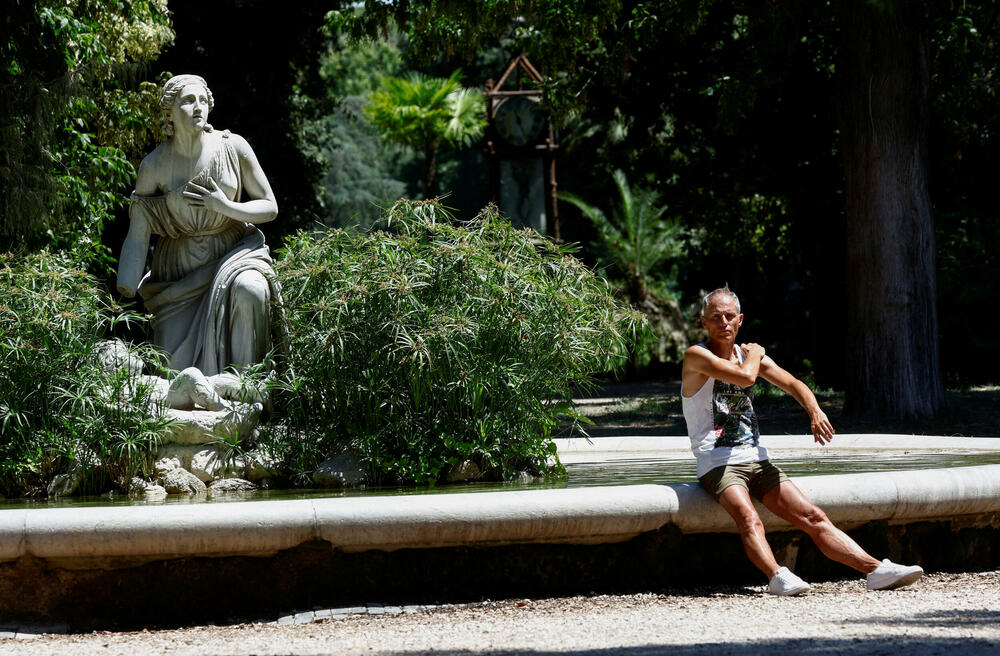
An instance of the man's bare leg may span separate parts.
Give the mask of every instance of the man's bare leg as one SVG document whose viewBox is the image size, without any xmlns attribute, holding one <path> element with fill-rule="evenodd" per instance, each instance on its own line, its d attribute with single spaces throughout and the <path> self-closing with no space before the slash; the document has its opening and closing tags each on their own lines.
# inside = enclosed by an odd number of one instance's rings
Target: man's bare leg
<svg viewBox="0 0 1000 656">
<path fill-rule="evenodd" d="M 828 558 L 849 566 L 863 573 L 869 573 L 878 567 L 880 563 L 865 551 L 850 537 L 834 525 L 819 507 L 811 503 L 792 481 L 783 481 L 780 485 L 768 491 L 763 497 L 764 505 L 777 515 L 805 532 Z"/>
<path fill-rule="evenodd" d="M 746 554 L 753 564 L 759 568 L 770 580 L 780 568 L 766 539 L 764 527 L 752 502 L 748 490 L 740 485 L 731 485 L 723 490 L 718 499 L 719 503 L 732 517 L 737 525 Z"/>
</svg>

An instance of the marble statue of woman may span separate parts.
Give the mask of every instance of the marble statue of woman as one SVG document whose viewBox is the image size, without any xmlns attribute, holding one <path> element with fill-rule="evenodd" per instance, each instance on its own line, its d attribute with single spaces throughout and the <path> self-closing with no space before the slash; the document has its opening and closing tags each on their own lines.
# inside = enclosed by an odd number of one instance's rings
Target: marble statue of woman
<svg viewBox="0 0 1000 656">
<path fill-rule="evenodd" d="M 130 208 L 130 227 L 120 255 L 117 288 L 126 298 L 139 293 L 152 317 L 154 343 L 170 355 L 170 368 L 180 370 L 196 366 L 206 377 L 261 361 L 270 349 L 271 330 L 269 304 L 278 294 L 268 249 L 258 225 L 273 220 L 278 212 L 275 197 L 252 149 L 244 138 L 226 131 L 214 130 L 207 120 L 215 101 L 203 77 L 182 74 L 167 81 L 160 96 L 166 139 L 141 162 Z M 147 251 L 153 234 L 160 235 L 154 249 L 150 271 L 144 273 Z"/>
</svg>

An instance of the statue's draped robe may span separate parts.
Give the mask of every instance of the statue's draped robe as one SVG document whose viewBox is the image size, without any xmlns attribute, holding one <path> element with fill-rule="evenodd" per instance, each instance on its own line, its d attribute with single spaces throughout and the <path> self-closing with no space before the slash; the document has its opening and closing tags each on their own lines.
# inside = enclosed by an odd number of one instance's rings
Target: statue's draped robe
<svg viewBox="0 0 1000 656">
<path fill-rule="evenodd" d="M 130 213 L 133 221 L 137 215 L 147 222 L 151 233 L 161 235 L 154 252 L 151 270 L 143 277 L 138 290 L 153 318 L 154 343 L 170 354 L 170 368 L 178 370 L 195 366 L 207 376 L 219 373 L 232 362 L 230 340 L 234 298 L 230 291 L 237 275 L 252 270 L 262 273 L 269 284 L 271 303 L 279 302 L 280 296 L 264 236 L 256 226 L 235 220 L 206 208 L 189 205 L 183 196 L 186 183 L 159 196 L 132 195 Z M 209 177 L 213 178 L 230 200 L 239 200 L 242 192 L 241 171 L 237 154 L 226 130 L 211 163 L 189 181 L 210 189 Z M 267 341 L 261 351 L 266 353 L 271 337 L 269 312 L 264 312 L 264 324 L 258 327 L 258 337 Z"/>
</svg>

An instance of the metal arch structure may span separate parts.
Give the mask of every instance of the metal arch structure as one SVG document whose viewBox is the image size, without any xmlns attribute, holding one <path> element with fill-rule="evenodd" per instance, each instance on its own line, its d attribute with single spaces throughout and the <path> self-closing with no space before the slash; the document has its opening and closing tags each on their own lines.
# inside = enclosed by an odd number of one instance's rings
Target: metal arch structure
<svg viewBox="0 0 1000 656">
<path fill-rule="evenodd" d="M 556 159 L 559 148 L 558 133 L 547 116 L 544 116 L 544 124 L 538 136 L 530 142 L 523 145 L 515 145 L 508 142 L 501 136 L 496 127 L 496 112 L 504 103 L 513 98 L 524 98 L 541 105 L 544 101 L 544 92 L 542 88 L 545 78 L 522 52 L 510 62 L 498 80 L 488 79 L 485 85 L 487 126 L 484 153 L 489 166 L 490 198 L 499 205 L 500 197 L 500 160 L 505 159 L 541 159 L 545 186 L 545 210 L 548 236 L 557 241 L 561 241 L 561 233 L 558 208 L 558 186 L 556 172 Z"/>
</svg>

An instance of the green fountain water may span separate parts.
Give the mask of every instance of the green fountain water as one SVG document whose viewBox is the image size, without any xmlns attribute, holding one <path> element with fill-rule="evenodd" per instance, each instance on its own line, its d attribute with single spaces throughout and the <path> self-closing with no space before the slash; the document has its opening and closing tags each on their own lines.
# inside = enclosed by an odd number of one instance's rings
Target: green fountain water
<svg viewBox="0 0 1000 656">
<path fill-rule="evenodd" d="M 567 475 L 562 478 L 509 483 L 467 483 L 426 487 L 373 487 L 346 490 L 308 489 L 260 490 L 253 493 L 196 497 L 173 495 L 162 501 L 148 501 L 121 495 L 108 495 L 35 500 L 11 499 L 0 501 L 0 509 L 77 507 L 86 506 L 187 504 L 289 499 L 511 491 L 602 486 L 695 482 L 695 462 L 690 453 L 676 452 L 633 453 L 596 453 L 585 455 L 576 454 L 566 458 Z M 1000 464 L 1000 451 L 943 451 L 939 449 L 886 450 L 806 451 L 783 453 L 774 460 L 792 477 L 835 474 L 903 470 L 920 470 L 994 464 Z"/>
</svg>

